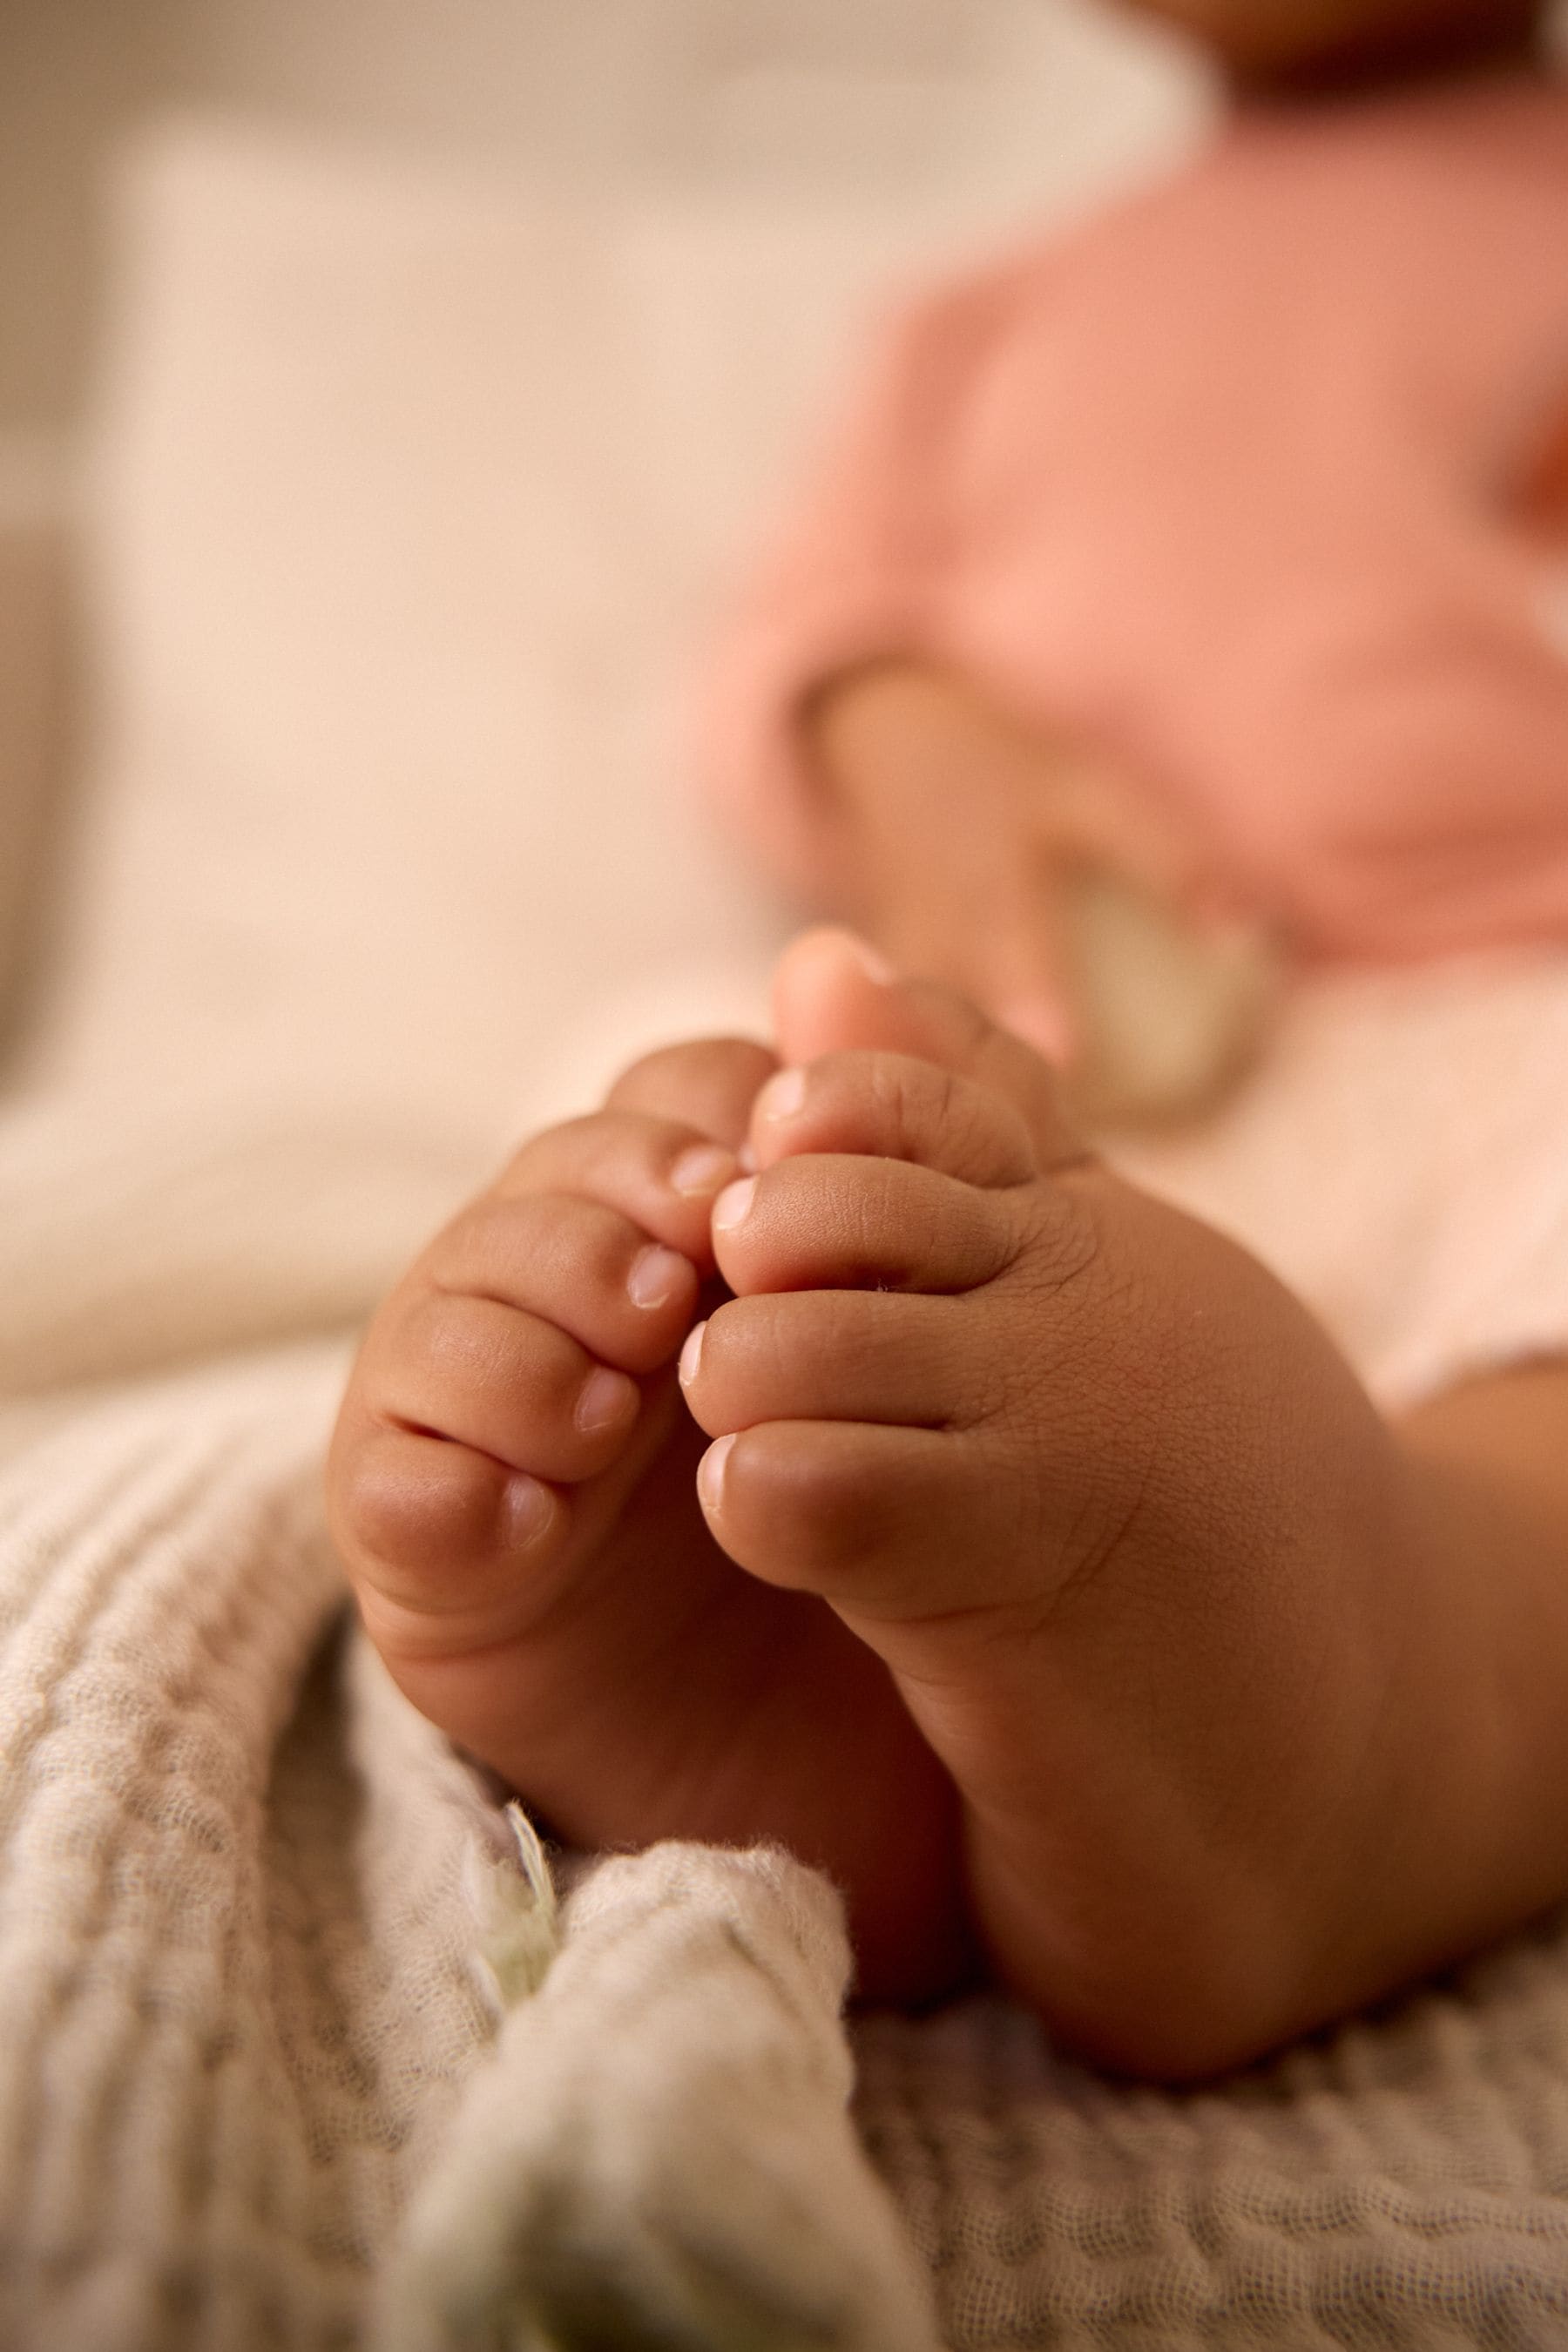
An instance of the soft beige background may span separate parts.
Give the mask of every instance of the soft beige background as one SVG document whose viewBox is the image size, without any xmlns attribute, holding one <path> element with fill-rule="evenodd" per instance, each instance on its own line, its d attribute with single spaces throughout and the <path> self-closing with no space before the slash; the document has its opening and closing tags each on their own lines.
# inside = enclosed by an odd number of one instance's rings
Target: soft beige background
<svg viewBox="0 0 1568 2352">
<path fill-rule="evenodd" d="M 399 143 L 527 163 L 575 177 L 924 186 L 979 171 L 1025 202 L 1037 182 L 1110 170 L 1182 78 L 1166 44 L 1126 33 L 1080 0 L 0 0 L 0 435 L 55 428 L 78 409 L 89 361 L 100 164 L 115 134 L 150 109 L 214 102 Z"/>
<path fill-rule="evenodd" d="M 372 159 L 519 175 L 569 213 L 585 189 L 637 207 L 671 196 L 725 219 L 736 200 L 856 206 L 865 196 L 942 214 L 977 191 L 1003 215 L 1089 204 L 1203 110 L 1204 84 L 1164 44 L 1128 35 L 1085 0 L 0 0 L 0 1057 L 24 1027 L 54 947 L 73 726 L 59 688 L 70 614 L 61 593 L 76 552 L 71 492 L 81 434 L 100 408 L 125 351 L 121 155 L 148 121 L 193 113 Z"/>
<path fill-rule="evenodd" d="M 417 146 L 522 160 L 589 178 L 613 173 L 808 184 L 858 179 L 899 187 L 983 173 L 1026 201 L 1037 184 L 1109 173 L 1192 73 L 1166 41 L 1117 23 L 1091 0 L 0 0 L 0 437 L 56 429 L 79 405 L 90 347 L 99 172 L 115 133 L 151 108 L 214 102 Z"/>
<path fill-rule="evenodd" d="M 121 157 L 149 120 L 195 113 L 384 161 L 519 175 L 569 213 L 585 190 L 637 207 L 670 197 L 724 220 L 739 202 L 855 210 L 863 199 L 933 216 L 981 207 L 1002 217 L 1083 207 L 1184 132 L 1207 102 L 1205 81 L 1167 43 L 1131 33 L 1084 0 L 0 0 L 0 1055 L 26 1024 L 38 978 L 52 961 L 59 891 L 45 886 L 61 856 L 70 748 L 59 684 L 68 615 L 60 590 L 75 544 L 70 497 L 80 433 L 100 409 L 125 348 Z"/>
<path fill-rule="evenodd" d="M 1205 78 L 1178 48 L 1086 0 L 0 0 L 0 1050 L 26 1029 L 54 963 L 62 893 L 50 881 L 80 863 L 66 809 L 76 764 L 63 715 L 102 741 L 104 568 L 86 695 L 58 693 L 68 614 L 59 586 L 80 546 L 70 499 L 79 423 L 153 415 L 140 386 L 204 381 L 188 354 L 223 341 L 224 301 L 256 254 L 243 244 L 192 311 L 173 376 L 164 309 L 132 317 L 162 269 L 127 272 L 125 141 L 146 120 L 190 110 L 343 160 L 343 168 L 490 174 L 496 166 L 566 232 L 589 190 L 631 231 L 685 207 L 688 275 L 706 231 L 757 219 L 769 251 L 805 228 L 795 258 L 752 301 L 745 269 L 715 304 L 692 280 L 689 327 L 736 330 L 688 508 L 704 518 L 705 549 L 741 544 L 753 492 L 783 473 L 794 423 L 836 320 L 859 314 L 881 250 L 925 251 L 921 224 L 1064 218 L 1194 135 L 1213 98 Z M 684 373 L 675 408 L 701 411 L 705 381 L 668 304 L 681 270 L 626 262 L 627 286 L 606 302 L 594 335 L 615 346 L 653 318 Z M 297 468 L 260 480 L 250 451 L 230 450 L 216 477 L 258 488 L 258 533 L 291 516 L 306 532 L 298 564 L 316 562 L 322 504 L 300 506 Z M 464 454 L 449 431 L 392 474 L 441 480 Z M 205 551 L 185 637 L 199 637 L 231 541 Z M 565 542 L 584 540 L 603 467 L 595 457 L 574 498 Z M 290 311 L 239 378 L 241 389 L 267 375 L 298 322 Z M 808 217 L 819 214 L 859 258 L 842 268 L 811 243 Z M 191 506 L 192 472 L 179 470 L 156 512 L 174 520 Z M 371 577 L 388 554 L 363 520 L 351 536 Z M 170 442 L 183 457 L 215 421 L 205 409 Z M 641 362 L 618 379 L 630 408 L 645 391 Z M 344 286 L 363 292 L 366 266 L 343 249 Z M 323 305 L 330 320 L 358 316 L 349 297 Z M 279 709 L 289 710 L 283 663 L 271 675 Z M 152 609 L 142 583 L 132 602 L 144 634 Z M 210 772 L 201 789 L 209 832 L 216 805 Z M 620 548 L 598 576 L 633 572 Z M 505 289 L 514 309 L 528 292 L 521 275 Z M 770 323 L 752 351 L 751 313 Z M 250 414 L 237 392 L 223 414 Z M 413 312 L 404 324 L 426 359 Z M 659 676 L 680 667 L 666 647 Z"/>
</svg>

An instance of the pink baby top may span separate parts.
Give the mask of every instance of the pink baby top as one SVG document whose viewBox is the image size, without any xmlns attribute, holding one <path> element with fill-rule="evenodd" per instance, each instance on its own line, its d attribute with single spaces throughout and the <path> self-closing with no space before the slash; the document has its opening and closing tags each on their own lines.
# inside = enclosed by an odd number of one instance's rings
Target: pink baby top
<svg viewBox="0 0 1568 2352">
<path fill-rule="evenodd" d="M 790 879 L 813 890 L 825 832 L 797 715 L 826 678 L 881 655 L 913 656 L 962 670 L 1025 719 L 1100 745 L 1203 835 L 1219 872 L 1310 959 L 1389 960 L 1568 935 L 1568 638 L 1561 614 L 1568 559 L 1521 518 L 1513 486 L 1568 416 L 1568 83 L 1511 76 L 1338 103 L 1246 109 L 1196 165 L 1077 233 L 940 291 L 894 325 L 842 440 L 742 613 L 714 684 L 708 758 L 719 790 Z"/>
</svg>

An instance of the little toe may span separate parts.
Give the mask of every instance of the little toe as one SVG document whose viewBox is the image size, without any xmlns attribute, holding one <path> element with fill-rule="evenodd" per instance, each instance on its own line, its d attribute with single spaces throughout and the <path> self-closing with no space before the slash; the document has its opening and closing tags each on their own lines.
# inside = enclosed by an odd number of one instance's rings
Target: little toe
<svg viewBox="0 0 1568 2352">
<path fill-rule="evenodd" d="M 568 1501 L 543 1481 L 510 1470 L 492 1456 L 424 1433 L 374 1423 L 355 1429 L 333 1449 L 342 1469 L 330 1486 L 333 1540 L 352 1575 L 362 1616 L 382 1654 L 399 1661 L 465 1654 L 506 1637 L 521 1605 L 530 1604 L 529 1576 L 556 1554 L 570 1525 Z"/>
<path fill-rule="evenodd" d="M 1024 1040 L 999 1027 L 964 996 L 935 982 L 899 978 L 854 933 L 819 929 L 797 940 L 780 961 L 774 985 L 775 1024 L 785 1065 L 808 1063 L 830 1053 L 865 1048 L 912 1056 L 976 1080 L 1011 1103 L 1029 1129 L 1042 1171 L 1076 1163 L 1087 1155 L 1064 1118 L 1052 1069 Z"/>
</svg>

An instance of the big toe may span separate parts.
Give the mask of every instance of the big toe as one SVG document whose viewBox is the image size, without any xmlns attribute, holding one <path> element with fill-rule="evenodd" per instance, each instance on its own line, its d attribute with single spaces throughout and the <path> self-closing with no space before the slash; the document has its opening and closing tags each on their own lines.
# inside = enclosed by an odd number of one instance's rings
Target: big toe
<svg viewBox="0 0 1568 2352">
<path fill-rule="evenodd" d="M 847 929 L 823 927 L 810 929 L 792 942 L 780 959 L 773 982 L 773 1010 L 778 1044 L 785 1062 L 805 1064 L 830 1053 L 865 1049 L 911 1053 L 929 1059 L 930 1046 L 925 1028 L 889 967 L 869 944 Z"/>
<path fill-rule="evenodd" d="M 1054 1073 L 1037 1053 L 1016 1034 L 996 1025 L 966 997 L 934 982 L 901 980 L 868 944 L 846 929 L 821 927 L 803 934 L 784 951 L 774 976 L 773 1006 L 777 1044 L 785 1065 L 810 1063 L 827 1054 L 859 1051 L 889 1052 L 925 1060 L 993 1087 L 1022 1113 L 1034 1137 L 1042 1165 L 1047 1169 L 1081 1157 L 1081 1148 L 1063 1119 Z"/>
</svg>

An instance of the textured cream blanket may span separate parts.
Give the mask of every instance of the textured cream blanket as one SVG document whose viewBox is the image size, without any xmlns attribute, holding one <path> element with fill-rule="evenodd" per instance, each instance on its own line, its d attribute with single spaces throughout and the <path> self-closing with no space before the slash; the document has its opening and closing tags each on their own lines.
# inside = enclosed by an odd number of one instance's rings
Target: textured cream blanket
<svg viewBox="0 0 1568 2352">
<path fill-rule="evenodd" d="M 237 1112 L 229 1131 L 143 1104 L 73 1118 L 44 1105 L 0 1119 L 0 2339 L 17 2349 L 287 2346 L 651 2352 L 928 2352 L 948 2347 L 1545 2347 L 1568 2341 L 1568 1923 L 1551 1923 L 1464 1972 L 1223 2088 L 1177 2096 L 1105 2084 L 1060 2061 L 1027 2018 L 986 1999 L 920 2021 L 869 2019 L 847 2041 L 837 2021 L 847 1961 L 832 1893 L 785 1858 L 673 1848 L 574 1866 L 553 1892 L 527 1832 L 400 1701 L 345 1625 L 316 1489 L 345 1345 L 324 1333 L 360 1312 L 396 1255 L 473 1172 L 426 1147 Z M 1204 1142 L 1137 1154 L 1140 1171 L 1244 1232 L 1309 1290 L 1390 1396 L 1568 1338 L 1568 970 L 1540 966 L 1323 987 L 1301 1003 L 1270 1074 Z"/>
</svg>

